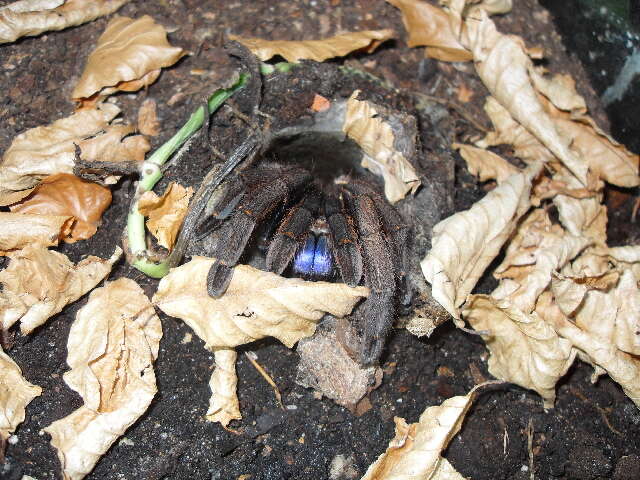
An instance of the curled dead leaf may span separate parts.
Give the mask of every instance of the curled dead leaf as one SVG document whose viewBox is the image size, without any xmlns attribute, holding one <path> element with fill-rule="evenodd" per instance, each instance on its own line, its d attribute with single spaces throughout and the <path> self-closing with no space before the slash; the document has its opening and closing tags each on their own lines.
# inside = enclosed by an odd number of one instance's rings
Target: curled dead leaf
<svg viewBox="0 0 640 480">
<path fill-rule="evenodd" d="M 545 408 L 552 408 L 556 397 L 555 386 L 558 380 L 563 376 L 574 361 L 576 353 L 569 341 L 561 337 L 535 313 L 525 313 L 506 300 L 500 300 L 484 295 L 473 295 L 465 305 L 463 315 L 476 331 L 490 331 L 489 335 L 482 335 L 491 354 L 488 362 L 489 372 L 495 377 L 535 391 L 543 397 Z"/>
<path fill-rule="evenodd" d="M 403 480 L 407 479 L 452 480 L 460 480 L 464 479 L 449 463 L 441 454 L 451 440 L 459 431 L 465 416 L 472 404 L 475 394 L 475 389 L 465 396 L 458 396 L 447 399 L 440 405 L 427 408 L 421 415 L 418 423 L 408 425 L 404 419 L 398 417 L 394 418 L 396 425 L 396 437 L 392 439 L 386 452 L 381 455 L 368 469 L 362 480 Z"/>
<path fill-rule="evenodd" d="M 362 166 L 383 178 L 385 185 L 385 195 L 389 202 L 394 203 L 404 198 L 409 191 L 415 192 L 420 185 L 420 180 L 415 170 L 407 158 L 411 156 L 415 147 L 415 139 L 404 138 L 401 143 L 396 137 L 406 137 L 406 132 L 394 130 L 389 122 L 385 121 L 382 108 L 370 102 L 357 100 L 360 90 L 355 90 L 347 102 L 345 119 L 342 130 L 360 146 L 364 153 Z"/>
<path fill-rule="evenodd" d="M 267 40 L 256 38 L 248 38 L 232 35 L 228 36 L 231 40 L 235 40 L 242 44 L 261 60 L 266 61 L 276 55 L 282 56 L 289 62 L 295 63 L 305 59 L 321 62 L 330 58 L 341 57 L 357 50 L 363 49 L 370 53 L 374 51 L 381 43 L 393 37 L 394 31 L 387 29 L 344 33 L 324 39 L 318 40 L 295 41 L 273 40 Z"/>
<path fill-rule="evenodd" d="M 58 252 L 48 250 L 44 247 L 28 245 L 24 249 L 9 253 L 10 265 L 0 272 L 0 283 L 2 287 L 0 294 L 0 328 L 7 329 L 20 319 L 22 333 L 26 335 L 45 322 L 48 318 L 61 311 L 65 305 L 73 302 L 92 289 L 109 274 L 113 265 L 121 256 L 122 251 L 118 246 L 112 256 L 106 260 L 93 256 L 88 257 L 75 265 L 64 255 Z"/>
<path fill-rule="evenodd" d="M 426 56 L 444 61 L 468 61 L 474 58 L 471 52 L 460 44 L 451 25 L 451 19 L 445 11 L 424 1 L 418 0 L 388 0 L 386 1 L 401 10 L 404 25 L 410 37 L 407 42 L 410 47 L 421 46 L 426 46 Z"/>
<path fill-rule="evenodd" d="M 160 124 L 157 118 L 156 107 L 156 102 L 151 98 L 147 98 L 143 102 L 138 111 L 138 119 L 137 124 L 139 132 L 144 135 L 153 136 L 157 136 L 160 132 Z"/>
<path fill-rule="evenodd" d="M 38 386 L 32 385 L 22 376 L 22 372 L 20 368 L 0 347 L 0 442 L 7 440 L 10 435 L 25 418 L 25 408 L 33 399 L 41 394 L 42 389 Z"/>
<path fill-rule="evenodd" d="M 517 168 L 498 155 L 488 150 L 458 143 L 453 143 L 452 148 L 459 150 L 460 154 L 467 163 L 467 167 L 472 175 L 478 176 L 480 181 L 495 180 L 499 183 L 501 183 L 513 174 L 519 172 Z"/>
<path fill-rule="evenodd" d="M 63 29 L 88 22 L 100 17 L 114 12 L 130 0 L 124 0 L 22 0 L 0 7 L 0 43 L 12 42 L 23 36 L 33 36 L 47 31 Z"/>
<path fill-rule="evenodd" d="M 105 30 L 98 40 L 95 50 L 90 54 L 84 71 L 72 94 L 73 98 L 81 101 L 97 94 L 100 98 L 109 95 L 119 90 L 134 91 L 149 85 L 157 79 L 161 68 L 171 66 L 181 58 L 185 53 L 181 48 L 173 47 L 167 42 L 165 28 L 158 24 L 147 14 L 136 20 L 125 17 L 116 17 L 110 21 Z"/>
<path fill-rule="evenodd" d="M 189 263 L 173 269 L 161 281 L 152 302 L 167 314 L 182 319 L 204 340 L 208 349 L 231 348 L 269 336 L 275 337 L 290 348 L 301 338 L 313 334 L 316 324 L 326 312 L 341 318 L 350 313 L 355 304 L 368 295 L 368 289 L 361 287 L 352 288 L 343 284 L 323 282 L 308 282 L 295 278 L 289 279 L 245 265 L 235 267 L 232 280 L 225 294 L 218 299 L 210 297 L 207 292 L 206 280 L 213 258 L 195 257 Z"/>
<path fill-rule="evenodd" d="M 159 244 L 168 249 L 172 248 L 179 232 L 183 220 L 187 212 L 189 201 L 193 193 L 193 188 L 190 187 L 186 189 L 173 181 L 167 187 L 162 196 L 158 197 L 154 192 L 150 191 L 144 193 L 139 200 L 138 205 L 140 213 L 149 218 L 146 223 L 147 227 L 157 240 Z"/>
<path fill-rule="evenodd" d="M 214 351 L 215 363 L 215 369 L 212 374 L 210 380 L 209 385 L 212 392 L 208 409 L 206 415 L 207 420 L 214 422 L 220 422 L 222 426 L 226 427 L 231 420 L 240 419 L 242 418 L 239 407 L 239 401 L 237 395 L 237 385 L 236 364 L 237 354 L 234 349 L 218 349 Z"/>
<path fill-rule="evenodd" d="M 153 363 L 157 357 L 162 331 L 160 321 L 144 292 L 133 280 L 121 278 L 92 292 L 86 305 L 79 310 L 69 333 L 67 362 L 72 369 L 64 374 L 64 381 L 84 399 L 84 405 L 67 416 L 54 422 L 44 429 L 51 437 L 51 443 L 57 450 L 65 479 L 80 480 L 91 471 L 101 456 L 146 410 L 157 391 Z"/>
<path fill-rule="evenodd" d="M 141 156 L 137 151 L 131 152 L 129 148 L 123 150 L 116 147 L 117 158 L 91 152 L 90 145 L 100 142 L 99 138 L 111 131 L 124 135 L 127 131 L 123 131 L 121 126 L 109 126 L 109 124 L 121 111 L 114 104 L 102 103 L 95 109 L 81 110 L 68 117 L 60 119 L 50 125 L 33 128 L 18 135 L 5 152 L 0 163 L 0 206 L 8 205 L 16 202 L 30 193 L 32 188 L 43 178 L 58 173 L 73 173 L 76 165 L 76 147 L 81 145 L 89 151 L 80 154 L 81 161 L 88 152 L 89 160 L 110 161 L 133 161 Z M 110 137 L 108 144 L 112 144 L 117 139 Z"/>
<path fill-rule="evenodd" d="M 540 168 L 528 167 L 525 171 L 513 175 L 466 211 L 457 213 L 437 224 L 433 230 L 432 249 L 420 264 L 426 280 L 432 285 L 432 296 L 456 319 L 460 319 L 459 308 L 471 292 L 481 275 L 498 253 L 516 227 L 518 221 L 530 206 L 530 195 L 532 178 L 536 176 Z"/>
<path fill-rule="evenodd" d="M 69 174 L 57 174 L 46 178 L 35 188 L 31 194 L 20 202 L 9 207 L 12 212 L 48 216 L 52 215 L 73 217 L 73 222 L 67 235 L 62 237 L 65 242 L 73 243 L 79 240 L 88 239 L 96 233 L 102 215 L 111 203 L 111 193 L 109 189 L 94 183 L 88 182 Z"/>
<path fill-rule="evenodd" d="M 69 234 L 71 225 L 74 217 L 66 215 L 46 215 L 0 212 L 0 223 L 3 227 L 0 231 L 0 255 L 4 255 L 7 251 L 23 249 L 28 245 L 37 245 L 45 247 L 57 245 L 60 238 L 67 236 Z"/>
</svg>

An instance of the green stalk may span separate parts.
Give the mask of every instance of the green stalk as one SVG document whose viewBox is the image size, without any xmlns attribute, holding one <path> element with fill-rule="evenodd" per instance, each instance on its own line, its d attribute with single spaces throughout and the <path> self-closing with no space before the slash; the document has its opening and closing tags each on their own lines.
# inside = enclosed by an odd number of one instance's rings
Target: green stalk
<svg viewBox="0 0 640 480">
<path fill-rule="evenodd" d="M 146 243 L 146 232 L 143 215 L 138 211 L 138 200 L 144 192 L 152 190 L 162 176 L 161 166 L 190 138 L 202 127 L 205 119 L 204 106 L 200 106 L 174 136 L 157 149 L 142 165 L 141 174 L 127 220 L 127 232 L 128 248 L 135 260 L 132 265 L 142 272 L 154 278 L 160 278 L 168 273 L 169 267 L 165 261 L 155 262 L 149 260 Z M 229 98 L 238 90 L 245 86 L 248 79 L 248 74 L 241 74 L 237 82 L 229 88 L 216 90 L 207 101 L 208 116 L 213 113 Z"/>
</svg>

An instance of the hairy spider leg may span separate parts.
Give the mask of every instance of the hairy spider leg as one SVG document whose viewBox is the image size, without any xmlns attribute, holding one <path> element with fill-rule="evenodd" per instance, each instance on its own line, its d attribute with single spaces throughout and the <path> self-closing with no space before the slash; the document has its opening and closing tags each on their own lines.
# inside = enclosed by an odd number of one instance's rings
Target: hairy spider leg
<svg viewBox="0 0 640 480">
<path fill-rule="evenodd" d="M 314 219 L 317 215 L 320 206 L 321 198 L 319 193 L 315 189 L 305 194 L 304 198 L 296 205 L 292 208 L 282 221 L 276 232 L 273 239 L 270 244 L 266 257 L 266 267 L 270 271 L 280 274 L 284 271 L 294 257 L 299 248 L 300 244 L 305 242 L 306 237 Z"/>
<path fill-rule="evenodd" d="M 355 217 L 364 262 L 365 284 L 372 291 L 361 307 L 361 324 L 363 328 L 363 336 L 360 355 L 360 363 L 364 365 L 371 365 L 377 362 L 382 352 L 388 332 L 392 324 L 395 310 L 394 300 L 396 285 L 396 279 L 389 246 L 380 222 L 380 217 L 372 198 L 367 195 L 349 195 L 349 203 Z"/>
<path fill-rule="evenodd" d="M 207 279 L 207 289 L 210 296 L 219 297 L 225 292 L 231 280 L 233 269 L 243 252 L 258 222 L 272 212 L 280 204 L 287 201 L 289 195 L 311 180 L 311 176 L 307 171 L 296 168 L 265 171 L 260 182 L 256 184 L 247 184 L 248 189 L 234 213 L 227 219 L 219 229 L 217 233 L 220 239 L 211 253 L 212 257 L 216 259 L 210 268 Z"/>
<path fill-rule="evenodd" d="M 352 218 L 345 213 L 342 198 L 335 195 L 326 195 L 324 207 L 325 216 L 329 228 L 331 241 L 335 255 L 335 259 L 340 271 L 343 281 L 349 286 L 354 287 L 358 285 L 362 276 L 363 269 L 362 258 L 358 244 L 356 240 L 356 232 L 354 228 Z"/>
<path fill-rule="evenodd" d="M 229 217 L 243 196 L 243 185 L 240 180 L 237 179 L 225 185 L 221 192 L 214 192 L 214 195 L 218 195 L 218 199 L 210 214 L 197 226 L 195 233 L 195 240 L 199 241 L 219 228 L 223 222 Z"/>
</svg>

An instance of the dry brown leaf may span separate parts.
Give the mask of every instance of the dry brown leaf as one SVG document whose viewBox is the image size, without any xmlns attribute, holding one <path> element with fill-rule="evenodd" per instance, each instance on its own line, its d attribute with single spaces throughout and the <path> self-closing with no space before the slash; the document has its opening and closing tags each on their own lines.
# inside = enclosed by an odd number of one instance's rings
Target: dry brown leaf
<svg viewBox="0 0 640 480">
<path fill-rule="evenodd" d="M 544 95 L 559 109 L 570 112 L 583 113 L 587 111 L 586 103 L 583 97 L 576 92 L 574 79 L 569 74 L 559 74 L 555 75 L 551 78 L 546 77 L 539 69 L 534 69 L 531 73 L 532 80 L 537 91 Z"/>
<path fill-rule="evenodd" d="M 4 352 L 0 345 L 0 443 L 4 442 L 16 428 L 25 418 L 25 408 L 33 399 L 41 394 L 42 389 L 38 386 L 32 385 L 22 376 L 22 372 L 19 366 Z"/>
<path fill-rule="evenodd" d="M 193 188 L 190 187 L 186 189 L 173 181 L 167 187 L 162 197 L 158 197 L 154 192 L 150 191 L 144 193 L 139 200 L 138 205 L 140 213 L 149 218 L 146 223 L 147 227 L 157 240 L 159 244 L 168 249 L 172 248 L 179 232 L 183 219 L 187 212 L 189 201 L 193 193 Z"/>
<path fill-rule="evenodd" d="M 528 130 L 564 164 L 584 186 L 588 185 L 588 165 L 569 148 L 569 140 L 562 137 L 540 101 L 532 82 L 533 65 L 520 38 L 501 34 L 484 11 L 480 10 L 478 14 L 466 21 L 467 31 L 469 38 L 469 46 L 473 53 L 476 70 L 485 85 L 498 102 L 523 126 Z"/>
<path fill-rule="evenodd" d="M 130 0 L 21 0 L 0 8 L 0 43 L 12 42 L 23 36 L 33 36 L 47 31 L 60 30 L 91 21 L 99 17 L 113 13 Z"/>
<path fill-rule="evenodd" d="M 0 232 L 0 256 L 11 250 L 16 250 L 24 248 L 28 245 L 37 245 L 45 247 L 57 245 L 60 238 L 68 235 L 73 220 L 72 216 L 43 215 L 18 213 L 0 212 L 0 225 L 2 225 Z"/>
<path fill-rule="evenodd" d="M 475 389 L 465 396 L 458 396 L 447 399 L 440 405 L 427 408 L 420 417 L 418 423 L 408 425 L 404 419 L 395 417 L 396 429 L 396 436 L 390 442 L 386 452 L 381 455 L 368 469 L 362 480 L 460 480 L 464 478 L 441 456 L 441 452 L 445 449 L 450 441 L 458 432 L 475 396 Z"/>
<path fill-rule="evenodd" d="M 86 305 L 79 310 L 69 333 L 67 362 L 72 369 L 64 374 L 64 381 L 84 399 L 84 405 L 67 416 L 54 422 L 44 429 L 51 437 L 51 443 L 57 450 L 65 479 L 79 480 L 91 471 L 101 456 L 146 410 L 157 391 L 153 363 L 157 357 L 162 331 L 160 321 L 143 290 L 131 279 L 121 278 L 92 292 Z"/>
<path fill-rule="evenodd" d="M 636 356 L 631 355 L 620 350 L 612 343 L 591 334 L 572 323 L 562 312 L 554 302 L 551 292 L 545 292 L 540 297 L 535 311 L 549 324 L 555 329 L 557 333 L 568 340 L 578 349 L 589 358 L 590 362 L 604 369 L 614 381 L 620 384 L 627 396 L 640 408 L 640 359 Z M 592 320 L 597 321 L 597 317 Z"/>
<path fill-rule="evenodd" d="M 101 98 L 120 90 L 133 91 L 146 86 L 156 80 L 161 68 L 170 66 L 177 62 L 185 53 L 181 48 L 171 46 L 166 39 L 166 32 L 163 26 L 156 24 L 151 16 L 145 15 L 136 20 L 125 17 L 116 17 L 112 19 L 99 39 L 95 49 L 89 56 L 85 69 L 72 94 L 73 98 L 77 100 L 87 99 L 97 93 Z"/>
<path fill-rule="evenodd" d="M 629 268 L 634 274 L 636 281 L 640 282 L 640 245 L 631 245 L 633 246 L 613 247 L 608 247 L 595 250 L 594 255 L 598 257 L 601 262 L 611 261 L 619 268 Z"/>
<path fill-rule="evenodd" d="M 345 119 L 342 130 L 360 146 L 364 153 L 362 166 L 383 178 L 385 186 L 385 195 L 389 202 L 394 203 L 404 198 L 409 191 L 415 192 L 421 183 L 416 171 L 406 157 L 409 152 L 402 151 L 397 145 L 396 136 L 389 122 L 384 121 L 379 115 L 381 109 L 371 102 L 356 100 L 360 90 L 355 90 L 347 102 Z"/>
<path fill-rule="evenodd" d="M 189 263 L 173 269 L 160 283 L 152 302 L 167 314 L 184 320 L 206 344 L 208 349 L 231 348 L 269 336 L 275 337 L 290 348 L 301 338 L 313 334 L 316 324 L 326 312 L 341 318 L 350 313 L 355 304 L 368 294 L 368 289 L 361 287 L 352 288 L 340 283 L 308 282 L 296 278 L 288 279 L 244 265 L 235 266 L 232 280 L 225 294 L 218 299 L 210 297 L 207 292 L 206 278 L 213 259 L 195 256 Z"/>
<path fill-rule="evenodd" d="M 410 47 L 421 46 L 426 46 L 426 56 L 444 61 L 468 61 L 473 59 L 471 52 L 460 44 L 452 28 L 449 15 L 443 10 L 424 1 L 416 0 L 388 0 L 386 1 L 401 10 L 404 25 L 409 35 L 407 43 Z"/>
<path fill-rule="evenodd" d="M 156 104 L 155 100 L 151 98 L 146 98 L 138 110 L 138 117 L 137 124 L 139 132 L 144 135 L 153 136 L 157 136 L 160 132 L 160 124 L 157 118 L 156 108 Z"/>
<path fill-rule="evenodd" d="M 0 163 L 0 206 L 8 205 L 16 202 L 28 195 L 33 187 L 43 178 L 58 173 L 72 173 L 75 165 L 76 145 L 81 145 L 90 151 L 81 153 L 81 160 L 120 161 L 132 161 L 140 156 L 137 150 L 131 153 L 131 157 L 126 156 L 130 148 L 123 150 L 120 146 L 115 149 L 118 153 L 115 158 L 100 154 L 98 159 L 88 146 L 100 141 L 105 132 L 117 132 L 124 134 L 121 125 L 109 126 L 109 124 L 120 112 L 119 108 L 113 104 L 103 103 L 96 109 L 81 110 L 68 117 L 56 121 L 51 125 L 33 128 L 18 135 L 4 154 Z M 119 139 L 111 136 L 108 142 L 111 145 Z M 127 146 L 139 141 L 127 139 Z M 92 139 L 84 144 L 83 141 L 90 138 Z"/>
<path fill-rule="evenodd" d="M 91 162 L 143 162 L 146 153 L 150 150 L 150 144 L 146 137 L 139 135 L 129 135 L 135 131 L 135 127 L 130 125 L 111 125 L 106 128 L 102 134 L 94 137 L 81 140 L 77 142 L 81 152 L 80 156 L 82 161 Z"/>
<path fill-rule="evenodd" d="M 110 205 L 112 196 L 110 190 L 92 182 L 88 182 L 69 174 L 57 174 L 46 178 L 37 186 L 31 194 L 20 202 L 11 206 L 11 211 L 24 214 L 71 216 L 74 220 L 69 233 L 63 237 L 64 241 L 70 243 L 89 238 L 95 234 L 103 213 Z"/>
<path fill-rule="evenodd" d="M 20 319 L 22 333 L 26 335 L 45 322 L 48 318 L 62 310 L 65 305 L 73 302 L 92 289 L 109 274 L 113 265 L 120 257 L 122 251 L 118 246 L 112 257 L 106 260 L 93 256 L 89 256 L 75 265 L 64 255 L 58 252 L 48 250 L 44 247 L 28 245 L 24 249 L 9 253 L 10 265 L 0 272 L 0 283 L 2 287 L 0 294 L 0 328 L 7 329 Z"/>
<path fill-rule="evenodd" d="M 453 143 L 452 148 L 456 149 L 467 163 L 467 166 L 470 173 L 478 177 L 480 181 L 495 180 L 499 183 L 501 183 L 520 170 L 498 155 L 488 150 L 458 143 Z"/>
<path fill-rule="evenodd" d="M 237 395 L 237 385 L 236 364 L 237 354 L 234 349 L 218 349 L 214 351 L 215 361 L 215 369 L 211 376 L 209 384 L 212 393 L 210 399 L 209 407 L 206 414 L 207 421 L 216 422 L 220 422 L 222 426 L 226 427 L 231 420 L 240 419 L 242 418 L 239 407 L 239 401 Z"/>
<path fill-rule="evenodd" d="M 558 380 L 565 374 L 575 358 L 575 353 L 570 342 L 562 338 L 534 312 L 530 314 L 523 312 L 506 300 L 498 300 L 486 295 L 473 295 L 465 306 L 464 317 L 476 331 L 490 331 L 489 335 L 482 335 L 491 354 L 488 362 L 489 372 L 495 377 L 535 391 L 544 398 L 544 408 L 552 408 L 556 397 L 555 386 Z"/>
<path fill-rule="evenodd" d="M 493 260 L 516 227 L 518 220 L 530 207 L 530 194 L 532 178 L 536 176 L 539 168 L 529 167 L 524 172 L 515 174 L 474 204 L 470 210 L 460 212 L 438 223 L 433 230 L 432 249 L 422 261 L 421 265 L 424 276 L 431 284 L 433 297 L 456 319 L 460 319 L 459 308 L 471 292 L 481 275 Z"/>
<path fill-rule="evenodd" d="M 229 39 L 240 42 L 262 61 L 266 61 L 276 55 L 283 57 L 289 62 L 298 62 L 306 59 L 321 62 L 331 58 L 344 56 L 354 51 L 363 49 L 370 53 L 374 51 L 381 43 L 393 37 L 394 32 L 388 29 L 345 33 L 319 40 L 294 41 L 274 40 L 267 40 L 256 38 L 246 38 L 230 34 Z"/>
<path fill-rule="evenodd" d="M 547 212 L 543 209 L 534 209 L 518 227 L 516 234 L 507 248 L 504 260 L 495 270 L 493 276 L 499 279 L 509 279 L 514 280 L 507 285 L 502 285 L 491 295 L 496 298 L 507 298 L 514 307 L 527 314 L 533 311 L 538 297 L 549 286 L 553 274 L 561 269 L 589 245 L 590 240 L 584 237 L 567 234 L 560 226 L 552 224 Z"/>
</svg>

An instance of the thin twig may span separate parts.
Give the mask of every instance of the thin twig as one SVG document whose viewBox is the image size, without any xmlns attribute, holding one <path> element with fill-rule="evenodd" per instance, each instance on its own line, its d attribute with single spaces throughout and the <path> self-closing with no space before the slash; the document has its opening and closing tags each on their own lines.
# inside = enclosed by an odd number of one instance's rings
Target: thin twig
<svg viewBox="0 0 640 480">
<path fill-rule="evenodd" d="M 271 386 L 273 390 L 278 403 L 280 405 L 281 409 L 285 410 L 282 400 L 280 392 L 275 382 L 272 378 L 260 364 L 256 361 L 257 355 L 253 352 L 245 352 L 245 355 L 256 369 Z"/>
<path fill-rule="evenodd" d="M 526 432 L 527 434 L 527 447 L 529 458 L 529 462 L 530 480 L 535 480 L 534 469 L 534 462 L 533 443 L 534 429 L 532 420 L 530 417 Z"/>
</svg>

